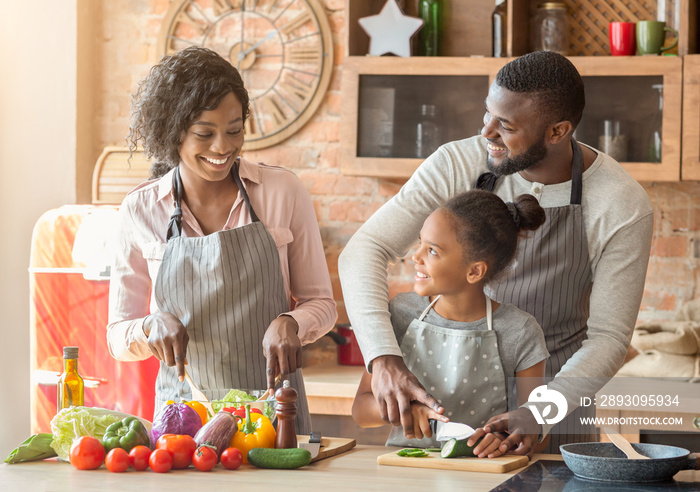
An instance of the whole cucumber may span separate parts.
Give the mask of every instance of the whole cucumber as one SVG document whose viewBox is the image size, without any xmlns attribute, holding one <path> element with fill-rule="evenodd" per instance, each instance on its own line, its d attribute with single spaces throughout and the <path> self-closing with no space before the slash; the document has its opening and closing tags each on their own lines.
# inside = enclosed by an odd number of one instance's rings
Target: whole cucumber
<svg viewBox="0 0 700 492">
<path fill-rule="evenodd" d="M 482 438 L 478 439 L 474 446 L 469 446 L 467 443 L 468 439 L 458 440 L 454 438 L 446 442 L 443 446 L 440 454 L 441 458 L 473 457 L 475 456 L 473 450 Z"/>
<path fill-rule="evenodd" d="M 280 469 L 293 469 L 308 465 L 311 461 L 311 454 L 307 449 L 299 448 L 278 449 L 270 448 L 253 448 L 248 453 L 247 458 L 249 463 L 257 467 L 263 468 Z"/>
</svg>

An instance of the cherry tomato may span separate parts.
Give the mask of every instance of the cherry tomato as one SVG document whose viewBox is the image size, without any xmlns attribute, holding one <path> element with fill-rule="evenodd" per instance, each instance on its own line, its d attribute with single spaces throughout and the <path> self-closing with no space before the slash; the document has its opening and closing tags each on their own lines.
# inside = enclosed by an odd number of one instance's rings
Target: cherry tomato
<svg viewBox="0 0 700 492">
<path fill-rule="evenodd" d="M 156 449 L 163 449 L 169 452 L 173 458 L 172 469 L 182 469 L 188 467 L 192 462 L 192 456 L 197 447 L 196 443 L 192 437 L 188 435 L 164 434 L 156 442 Z"/>
<path fill-rule="evenodd" d="M 146 446 L 142 445 L 138 445 L 131 449 L 128 454 L 130 463 L 134 470 L 139 471 L 143 471 L 147 469 L 149 465 L 149 458 L 151 454 L 151 450 Z"/>
<path fill-rule="evenodd" d="M 222 452 L 221 458 L 221 462 L 223 466 L 227 469 L 232 470 L 239 468 L 243 461 L 243 457 L 241 451 L 237 448 L 233 447 L 229 447 Z"/>
<path fill-rule="evenodd" d="M 126 450 L 118 447 L 109 451 L 106 456 L 105 461 L 106 468 L 111 472 L 119 473 L 127 470 L 130 464 L 130 460 L 129 455 Z"/>
<path fill-rule="evenodd" d="M 222 409 L 242 419 L 245 419 L 246 415 L 245 414 L 245 406 L 241 406 L 237 408 L 233 407 L 229 407 Z M 262 414 L 261 410 L 257 408 L 251 408 L 251 414 L 255 413 Z"/>
<path fill-rule="evenodd" d="M 202 445 L 197 448 L 192 457 L 192 462 L 197 469 L 201 471 L 210 471 L 217 464 L 218 458 L 216 451 L 210 446 L 206 445 Z"/>
<path fill-rule="evenodd" d="M 69 455 L 71 464 L 77 469 L 82 470 L 89 470 L 99 468 L 105 460 L 105 451 L 103 445 L 97 438 L 89 436 L 82 436 L 74 441 L 70 448 Z"/>
<path fill-rule="evenodd" d="M 173 457 L 167 450 L 163 449 L 156 449 L 150 454 L 149 461 L 149 465 L 151 469 L 155 472 L 159 473 L 163 473 L 167 472 L 172 468 L 173 462 Z"/>
</svg>

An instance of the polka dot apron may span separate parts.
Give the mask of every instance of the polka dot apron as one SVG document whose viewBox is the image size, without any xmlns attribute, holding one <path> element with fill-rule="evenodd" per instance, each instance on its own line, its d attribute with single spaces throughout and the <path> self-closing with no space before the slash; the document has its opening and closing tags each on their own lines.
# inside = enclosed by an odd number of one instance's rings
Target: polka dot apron
<svg viewBox="0 0 700 492">
<path fill-rule="evenodd" d="M 438 300 L 439 296 L 409 326 L 401 344 L 403 358 L 408 368 L 445 409 L 445 415 L 452 421 L 468 424 L 474 428 L 482 427 L 490 417 L 505 412 L 507 408 L 507 390 L 496 334 L 493 330 L 493 321 L 491 299 L 486 296 L 487 320 L 488 330 L 464 330 L 441 327 L 425 322 L 424 318 Z M 406 439 L 402 427 L 393 427 L 386 445 L 425 447 L 440 447 L 435 438 Z"/>
</svg>

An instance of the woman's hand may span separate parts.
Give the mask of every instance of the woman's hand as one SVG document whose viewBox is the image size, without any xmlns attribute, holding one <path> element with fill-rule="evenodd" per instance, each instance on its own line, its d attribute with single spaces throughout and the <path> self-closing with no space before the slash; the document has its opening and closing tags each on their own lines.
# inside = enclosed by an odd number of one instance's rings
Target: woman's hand
<svg viewBox="0 0 700 492">
<path fill-rule="evenodd" d="M 186 329 L 179 319 L 170 313 L 161 311 L 147 316 L 143 325 L 144 332 L 148 339 L 148 346 L 153 355 L 158 359 L 165 362 L 170 367 L 177 366 L 177 371 L 180 382 L 184 381 L 186 358 L 186 351 L 189 338 Z"/>
<path fill-rule="evenodd" d="M 420 439 L 424 437 L 424 436 L 430 438 L 433 434 L 430 425 L 429 419 L 433 419 L 444 422 L 448 422 L 450 420 L 443 415 L 436 412 L 424 404 L 419 402 L 411 402 L 411 411 L 413 422 L 413 435 L 409 435 L 404 428 L 404 433 L 407 438 L 413 438 Z"/>
<path fill-rule="evenodd" d="M 503 441 L 507 436 L 501 433 L 488 433 L 482 428 L 478 428 L 469 438 L 467 442 L 468 446 L 473 446 L 479 438 L 483 438 L 475 448 L 473 449 L 474 455 L 480 458 L 494 458 L 503 455 L 504 451 L 500 451 L 499 447 Z"/>
<path fill-rule="evenodd" d="M 281 315 L 271 322 L 263 338 L 263 348 L 264 354 L 267 360 L 267 367 L 266 372 L 268 384 L 268 388 L 274 388 L 275 382 L 275 377 L 278 373 L 283 377 L 294 372 L 298 369 L 302 367 L 302 344 L 297 334 L 298 328 L 297 322 L 291 316 L 285 315 Z"/>
</svg>

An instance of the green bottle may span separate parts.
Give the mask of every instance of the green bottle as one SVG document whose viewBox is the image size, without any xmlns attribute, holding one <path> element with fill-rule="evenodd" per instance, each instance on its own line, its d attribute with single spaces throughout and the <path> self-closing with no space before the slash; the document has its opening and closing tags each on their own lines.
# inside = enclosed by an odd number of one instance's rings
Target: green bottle
<svg viewBox="0 0 700 492">
<path fill-rule="evenodd" d="M 418 9 L 418 15 L 425 22 L 419 33 L 419 54 L 422 56 L 439 56 L 439 45 L 441 26 L 441 19 L 442 11 L 441 0 L 419 0 Z"/>
</svg>

